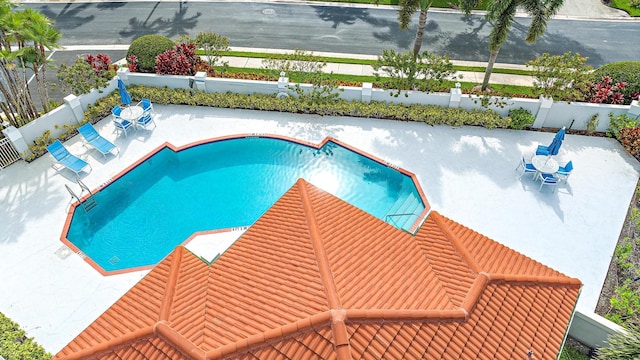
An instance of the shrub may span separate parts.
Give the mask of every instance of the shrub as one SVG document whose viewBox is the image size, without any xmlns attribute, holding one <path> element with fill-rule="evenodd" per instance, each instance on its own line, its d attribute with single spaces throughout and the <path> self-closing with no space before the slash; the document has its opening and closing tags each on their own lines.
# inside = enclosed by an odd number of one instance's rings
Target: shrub
<svg viewBox="0 0 640 360">
<path fill-rule="evenodd" d="M 0 313 L 0 356 L 8 360 L 11 359 L 49 359 L 53 356 L 48 353 L 38 344 L 32 339 L 34 338 L 27 337 L 25 331 L 20 329 L 19 325 Z"/>
<path fill-rule="evenodd" d="M 626 151 L 635 157 L 635 158 L 640 160 L 640 127 L 635 127 L 633 128 L 623 128 L 619 131 L 619 135 L 618 140 L 622 144 Z"/>
<path fill-rule="evenodd" d="M 181 43 L 166 51 L 156 57 L 156 73 L 159 74 L 182 75 L 193 75 L 194 67 L 198 61 L 199 57 L 195 53 L 196 48 L 194 44 L 190 43 L 189 44 Z"/>
<path fill-rule="evenodd" d="M 612 83 L 626 83 L 626 86 L 621 91 L 625 99 L 625 103 L 630 103 L 631 100 L 637 100 L 640 93 L 640 61 L 626 61 L 622 62 L 616 62 L 605 65 L 595 70 L 593 74 L 594 79 L 601 79 L 607 77 L 611 78 Z"/>
<path fill-rule="evenodd" d="M 419 90 L 429 92 L 439 89 L 448 79 L 453 78 L 456 72 L 448 56 L 439 56 L 425 51 L 414 58 L 413 54 L 410 50 L 404 53 L 399 53 L 393 50 L 383 50 L 383 54 L 379 56 L 373 67 L 375 71 L 376 81 L 380 86 L 386 89 L 390 89 L 393 96 L 398 97 L 402 90 Z"/>
<path fill-rule="evenodd" d="M 622 92 L 626 86 L 626 83 L 623 82 L 619 83 L 613 83 L 612 79 L 608 76 L 601 79 L 601 81 L 596 83 L 592 86 L 590 95 L 589 102 L 594 103 L 619 104 L 625 103 L 625 98 Z"/>
<path fill-rule="evenodd" d="M 532 73 L 535 78 L 534 87 L 534 91 L 537 96 L 543 95 L 548 97 L 552 97 L 557 100 L 576 101 L 584 100 L 585 94 L 589 90 L 590 78 L 589 73 L 592 67 L 585 65 L 588 57 L 583 57 L 576 53 L 566 52 L 565 54 L 553 56 L 547 53 L 545 53 L 534 60 L 525 63 L 527 67 L 532 67 Z"/>
<path fill-rule="evenodd" d="M 636 128 L 637 122 L 629 116 L 625 114 L 620 115 L 615 117 L 612 113 L 609 113 L 610 122 L 609 123 L 606 134 L 607 136 L 617 138 L 615 139 L 620 139 L 620 131 L 625 128 L 631 129 Z"/>
<path fill-rule="evenodd" d="M 77 58 L 75 63 L 69 66 L 64 63 L 60 63 L 56 77 L 60 80 L 65 91 L 70 91 L 77 95 L 86 94 L 95 89 L 99 89 L 107 86 L 109 81 L 116 75 L 116 66 L 111 64 L 111 60 L 107 54 L 99 54 L 97 55 L 88 55 L 83 58 Z"/>
<path fill-rule="evenodd" d="M 640 0 L 630 0 L 630 5 L 631 7 L 640 8 Z"/>
<path fill-rule="evenodd" d="M 619 359 L 617 360 L 636 359 L 640 358 L 640 326 L 636 325 L 629 326 L 624 333 L 610 334 L 606 342 L 608 346 L 597 349 L 597 359 L 602 360 Z"/>
<path fill-rule="evenodd" d="M 155 73 L 156 57 L 159 55 L 172 48 L 175 44 L 172 40 L 164 36 L 158 35 L 145 35 L 138 38 L 132 42 L 126 54 L 126 59 L 134 55 L 137 59 L 137 63 L 138 71 L 142 72 L 151 73 Z"/>
<path fill-rule="evenodd" d="M 511 119 L 510 126 L 515 129 L 520 130 L 532 124 L 535 120 L 535 118 L 530 111 L 522 107 L 515 109 L 509 109 L 508 115 Z"/>
</svg>

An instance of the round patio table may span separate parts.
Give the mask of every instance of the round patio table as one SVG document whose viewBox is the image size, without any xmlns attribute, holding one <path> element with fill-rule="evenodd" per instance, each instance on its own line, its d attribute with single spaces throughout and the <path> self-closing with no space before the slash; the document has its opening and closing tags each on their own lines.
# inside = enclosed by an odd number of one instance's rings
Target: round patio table
<svg viewBox="0 0 640 360">
<path fill-rule="evenodd" d="M 532 158 L 532 164 L 535 169 L 540 173 L 547 174 L 553 174 L 557 172 L 559 168 L 558 162 L 549 156 L 541 155 L 537 155 Z"/>
<path fill-rule="evenodd" d="M 120 118 L 124 119 L 122 120 L 127 120 L 131 122 L 135 122 L 142 116 L 143 112 L 143 111 L 142 107 L 138 106 L 130 106 L 122 109 L 120 114 Z"/>
</svg>

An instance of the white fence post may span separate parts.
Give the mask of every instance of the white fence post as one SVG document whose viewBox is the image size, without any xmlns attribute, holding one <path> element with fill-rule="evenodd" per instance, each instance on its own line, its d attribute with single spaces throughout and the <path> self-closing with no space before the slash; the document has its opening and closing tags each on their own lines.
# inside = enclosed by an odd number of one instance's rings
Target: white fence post
<svg viewBox="0 0 640 360">
<path fill-rule="evenodd" d="M 79 98 L 75 95 L 74 94 L 70 94 L 63 98 L 66 104 L 72 111 L 77 122 L 81 124 L 84 119 L 84 112 L 81 105 Z"/>
<path fill-rule="evenodd" d="M 15 149 L 20 155 L 24 160 L 32 153 L 29 148 L 20 131 L 16 127 L 10 126 L 1 131 L 6 137 L 13 145 Z"/>
<path fill-rule="evenodd" d="M 634 100 L 633 102 L 632 100 L 630 107 L 628 111 L 628 116 L 635 119 L 639 117 L 637 116 L 640 116 L 640 105 L 638 101 L 639 100 Z"/>
<path fill-rule="evenodd" d="M 361 100 L 364 102 L 369 103 L 371 102 L 372 94 L 372 90 L 373 84 L 368 82 L 363 82 L 362 87 L 362 91 Z"/>
<path fill-rule="evenodd" d="M 548 114 L 553 104 L 553 98 L 549 97 L 540 96 L 540 106 L 536 115 L 536 119 L 532 125 L 533 128 L 542 128 L 546 120 Z"/>
<path fill-rule="evenodd" d="M 128 68 L 119 68 L 117 71 L 117 75 L 119 79 L 123 81 L 125 85 L 129 85 L 129 81 L 128 76 L 129 72 L 130 72 Z"/>
<path fill-rule="evenodd" d="M 452 108 L 458 108 L 460 105 L 462 94 L 461 89 L 458 87 L 459 83 L 456 83 L 456 88 L 451 88 L 450 90 L 450 94 L 449 107 Z"/>
<path fill-rule="evenodd" d="M 197 90 L 206 92 L 206 81 L 205 81 L 207 76 L 206 72 L 197 72 L 194 77 L 195 83 L 195 87 Z"/>
</svg>

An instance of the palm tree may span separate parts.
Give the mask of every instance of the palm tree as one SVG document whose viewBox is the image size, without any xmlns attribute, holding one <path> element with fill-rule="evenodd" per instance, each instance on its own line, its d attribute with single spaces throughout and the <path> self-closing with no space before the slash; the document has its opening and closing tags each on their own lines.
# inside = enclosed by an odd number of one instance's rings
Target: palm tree
<svg viewBox="0 0 640 360">
<path fill-rule="evenodd" d="M 400 0 L 399 3 L 400 8 L 398 15 L 398 19 L 401 29 L 407 29 L 413 15 L 419 8 L 420 12 L 419 19 L 413 50 L 413 56 L 415 60 L 418 56 L 421 49 L 427 18 L 427 13 L 433 2 L 433 0 Z"/>
<path fill-rule="evenodd" d="M 482 86 L 482 91 L 487 88 L 490 76 L 499 51 L 501 47 L 507 39 L 510 30 L 515 17 L 517 7 L 521 5 L 524 9 L 532 18 L 525 41 L 528 43 L 534 43 L 538 38 L 544 34 L 549 20 L 556 13 L 563 3 L 563 0 L 489 0 L 490 2 L 487 10 L 486 19 L 492 23 L 493 27 L 489 37 L 489 45 L 490 55 L 485 74 Z M 461 7 L 467 16 L 479 0 L 460 0 Z"/>
<path fill-rule="evenodd" d="M 32 43 L 32 46 L 27 48 L 24 57 L 25 62 L 30 64 L 35 76 L 39 95 L 41 99 L 41 103 L 45 112 L 49 110 L 49 99 L 48 90 L 46 86 L 46 74 L 47 64 L 46 49 L 50 50 L 58 46 L 58 42 L 61 36 L 60 32 L 52 26 L 52 21 L 42 14 L 35 10 L 28 8 L 20 12 L 24 25 L 20 32 L 21 37 L 25 40 Z"/>
</svg>

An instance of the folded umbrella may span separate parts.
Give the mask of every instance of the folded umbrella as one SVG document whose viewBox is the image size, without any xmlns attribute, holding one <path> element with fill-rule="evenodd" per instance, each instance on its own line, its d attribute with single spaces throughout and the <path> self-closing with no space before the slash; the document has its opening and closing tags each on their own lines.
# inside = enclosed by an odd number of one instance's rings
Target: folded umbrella
<svg viewBox="0 0 640 360">
<path fill-rule="evenodd" d="M 130 95 L 126 89 L 124 82 L 120 79 L 118 79 L 118 86 L 121 98 L 122 104 L 129 106 L 132 100 Z"/>
</svg>

